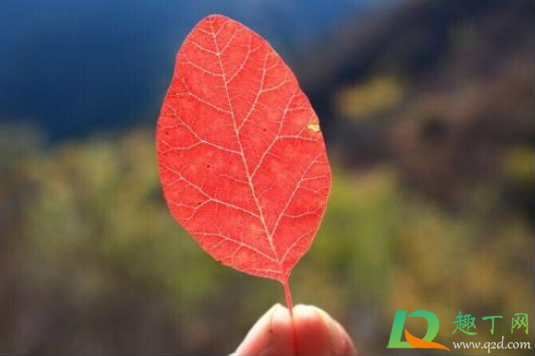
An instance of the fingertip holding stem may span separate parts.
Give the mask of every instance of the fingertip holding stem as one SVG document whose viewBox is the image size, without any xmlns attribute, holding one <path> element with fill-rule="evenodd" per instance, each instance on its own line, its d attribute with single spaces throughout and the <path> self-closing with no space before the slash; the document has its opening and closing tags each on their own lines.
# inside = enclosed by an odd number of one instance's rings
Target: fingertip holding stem
<svg viewBox="0 0 535 356">
<path fill-rule="evenodd" d="M 356 350 L 350 338 L 344 328 L 328 314 L 322 310 L 313 306 L 297 305 L 293 308 L 293 314 L 284 306 L 277 304 L 265 313 L 253 327 L 236 351 L 234 355 L 345 355 L 356 354 Z"/>
</svg>

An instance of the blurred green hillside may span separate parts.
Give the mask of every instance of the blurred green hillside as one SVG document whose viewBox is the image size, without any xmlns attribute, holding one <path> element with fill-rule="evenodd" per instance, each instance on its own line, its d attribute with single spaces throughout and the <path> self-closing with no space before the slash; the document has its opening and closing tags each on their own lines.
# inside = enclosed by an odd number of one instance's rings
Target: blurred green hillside
<svg viewBox="0 0 535 356">
<path fill-rule="evenodd" d="M 340 29 L 340 41 L 347 37 L 361 52 L 343 55 L 345 64 L 371 56 L 376 60 L 353 67 L 335 66 L 356 74 L 327 84 L 329 96 L 317 108 L 328 124 L 328 150 L 334 173 L 331 197 L 323 225 L 311 249 L 294 271 L 291 282 L 296 303 L 317 304 L 345 324 L 360 350 L 366 353 L 384 353 L 396 309 L 426 309 L 438 315 L 441 329 L 435 341 L 451 347 L 451 341 L 501 341 L 531 341 L 534 328 L 530 318 L 530 334 L 509 332 L 513 313 L 533 313 L 533 62 L 530 1 L 516 1 L 447 12 L 449 21 L 414 21 L 412 28 L 396 27 L 407 14 L 423 13 L 439 17 L 460 2 L 411 2 L 388 13 L 388 21 L 376 26 L 370 35 L 355 35 L 366 30 L 351 23 Z M 137 127 L 118 132 L 97 134 L 87 138 L 50 144 L 37 128 L 2 125 L 0 133 L 0 353 L 27 354 L 209 354 L 233 351 L 257 317 L 276 302 L 283 302 L 282 288 L 276 282 L 250 277 L 221 266 L 200 250 L 195 242 L 172 220 L 163 200 L 156 170 L 154 127 Z M 423 45 L 404 46 L 395 39 L 384 46 L 385 51 L 366 52 L 364 43 L 388 27 L 402 38 L 432 42 L 440 37 L 425 35 L 437 26 L 442 28 L 440 54 L 424 66 L 410 54 Z M 452 334 L 459 311 L 476 317 L 477 336 Z M 503 322 L 496 322 L 494 336 L 481 317 L 503 314 Z M 426 325 L 408 324 L 412 334 L 422 337 Z M 459 19 L 450 13 L 460 13 L 471 20 Z M 312 73 L 303 82 L 313 83 Z"/>
<path fill-rule="evenodd" d="M 277 283 L 250 277 L 222 267 L 205 255 L 173 221 L 162 200 L 155 167 L 153 134 L 134 130 L 119 137 L 96 137 L 80 143 L 67 143 L 49 150 L 37 149 L 18 162 L 2 167 L 4 179 L 0 193 L 3 238 L 0 252 L 2 289 L 0 303 L 2 315 L 1 345 L 3 349 L 27 353 L 40 353 L 48 350 L 75 353 L 120 353 L 135 349 L 137 353 L 210 352 L 233 349 L 252 321 L 274 302 L 282 302 L 282 289 Z M 466 206 L 454 212 L 405 188 L 400 181 L 400 173 L 386 165 L 358 173 L 335 168 L 332 196 L 322 229 L 312 249 L 295 271 L 292 280 L 296 301 L 322 306 L 346 323 L 363 350 L 383 349 L 395 310 L 423 308 L 435 312 L 447 329 L 460 309 L 476 315 L 510 315 L 531 310 L 531 227 L 528 219 L 500 205 L 502 191 L 499 186 L 486 186 L 473 191 Z M 523 170 L 532 157 L 514 157 L 513 170 Z M 505 332 L 509 324 L 497 326 Z"/>
</svg>

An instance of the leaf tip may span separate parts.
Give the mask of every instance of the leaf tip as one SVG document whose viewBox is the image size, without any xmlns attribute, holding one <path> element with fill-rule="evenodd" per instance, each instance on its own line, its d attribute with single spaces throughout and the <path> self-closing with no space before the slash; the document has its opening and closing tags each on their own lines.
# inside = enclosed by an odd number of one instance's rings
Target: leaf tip
<svg viewBox="0 0 535 356">
<path fill-rule="evenodd" d="M 222 21 L 231 21 L 231 19 L 224 15 L 216 13 L 206 16 L 203 20 L 202 18 L 201 22 L 215 22 L 219 20 Z"/>
</svg>

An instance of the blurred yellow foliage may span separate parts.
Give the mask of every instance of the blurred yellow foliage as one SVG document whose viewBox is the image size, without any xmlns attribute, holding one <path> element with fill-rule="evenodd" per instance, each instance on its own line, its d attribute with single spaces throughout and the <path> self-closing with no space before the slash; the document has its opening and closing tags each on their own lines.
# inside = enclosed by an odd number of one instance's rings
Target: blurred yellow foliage
<svg viewBox="0 0 535 356">
<path fill-rule="evenodd" d="M 503 160 L 504 170 L 507 177 L 520 186 L 528 188 L 532 186 L 534 179 L 534 167 L 535 157 L 533 147 L 529 146 L 519 146 L 508 151 Z"/>
<path fill-rule="evenodd" d="M 374 77 L 364 83 L 343 89 L 338 92 L 335 98 L 336 109 L 338 113 L 344 116 L 356 119 L 363 119 L 383 113 L 394 108 L 400 103 L 403 96 L 403 88 L 400 82 L 393 77 L 380 76 Z"/>
<path fill-rule="evenodd" d="M 9 271 L 17 271 L 15 279 L 5 278 L 0 298 L 7 298 L 14 292 L 17 303 L 11 306 L 12 315 L 0 328 L 0 339 L 7 349 L 14 349 L 15 336 L 24 332 L 23 324 L 32 321 L 35 335 L 33 350 L 76 351 L 78 343 L 95 353 L 130 350 L 164 353 L 176 351 L 208 353 L 217 350 L 232 350 L 256 318 L 275 302 L 283 302 L 282 288 L 278 283 L 237 273 L 216 263 L 173 221 L 163 201 L 157 175 L 153 134 L 143 131 L 134 131 L 119 137 L 95 137 L 76 143 L 65 143 L 50 150 L 37 150 L 20 160 L 3 162 L 3 169 L 10 173 L 0 192 L 0 201 L 10 201 L 11 228 L 0 254 Z M 311 249 L 294 271 L 291 281 L 296 302 L 315 304 L 327 310 L 348 327 L 362 350 L 380 350 L 386 346 L 396 309 L 425 309 L 436 313 L 445 331 L 440 337 L 447 338 L 458 310 L 480 316 L 530 312 L 532 278 L 530 225 L 525 219 L 500 213 L 499 200 L 475 198 L 461 212 L 452 212 L 406 188 L 394 166 L 382 165 L 357 174 L 334 167 L 333 186 L 328 208 L 322 227 Z M 47 325 L 68 314 L 60 339 L 51 336 Z M 424 330 L 424 325 L 410 325 L 416 335 Z M 496 325 L 497 334 L 505 334 L 506 324 Z M 481 339 L 487 340 L 482 326 Z"/>
</svg>

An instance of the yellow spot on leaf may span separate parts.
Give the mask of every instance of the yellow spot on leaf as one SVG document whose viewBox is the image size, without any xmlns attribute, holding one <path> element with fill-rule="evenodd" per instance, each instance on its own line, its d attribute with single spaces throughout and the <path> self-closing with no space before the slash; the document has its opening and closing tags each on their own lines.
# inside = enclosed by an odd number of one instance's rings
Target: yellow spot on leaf
<svg viewBox="0 0 535 356">
<path fill-rule="evenodd" d="M 316 133 L 321 131 L 320 126 L 318 123 L 312 123 L 308 125 L 307 124 L 307 129 L 308 129 Z"/>
</svg>

